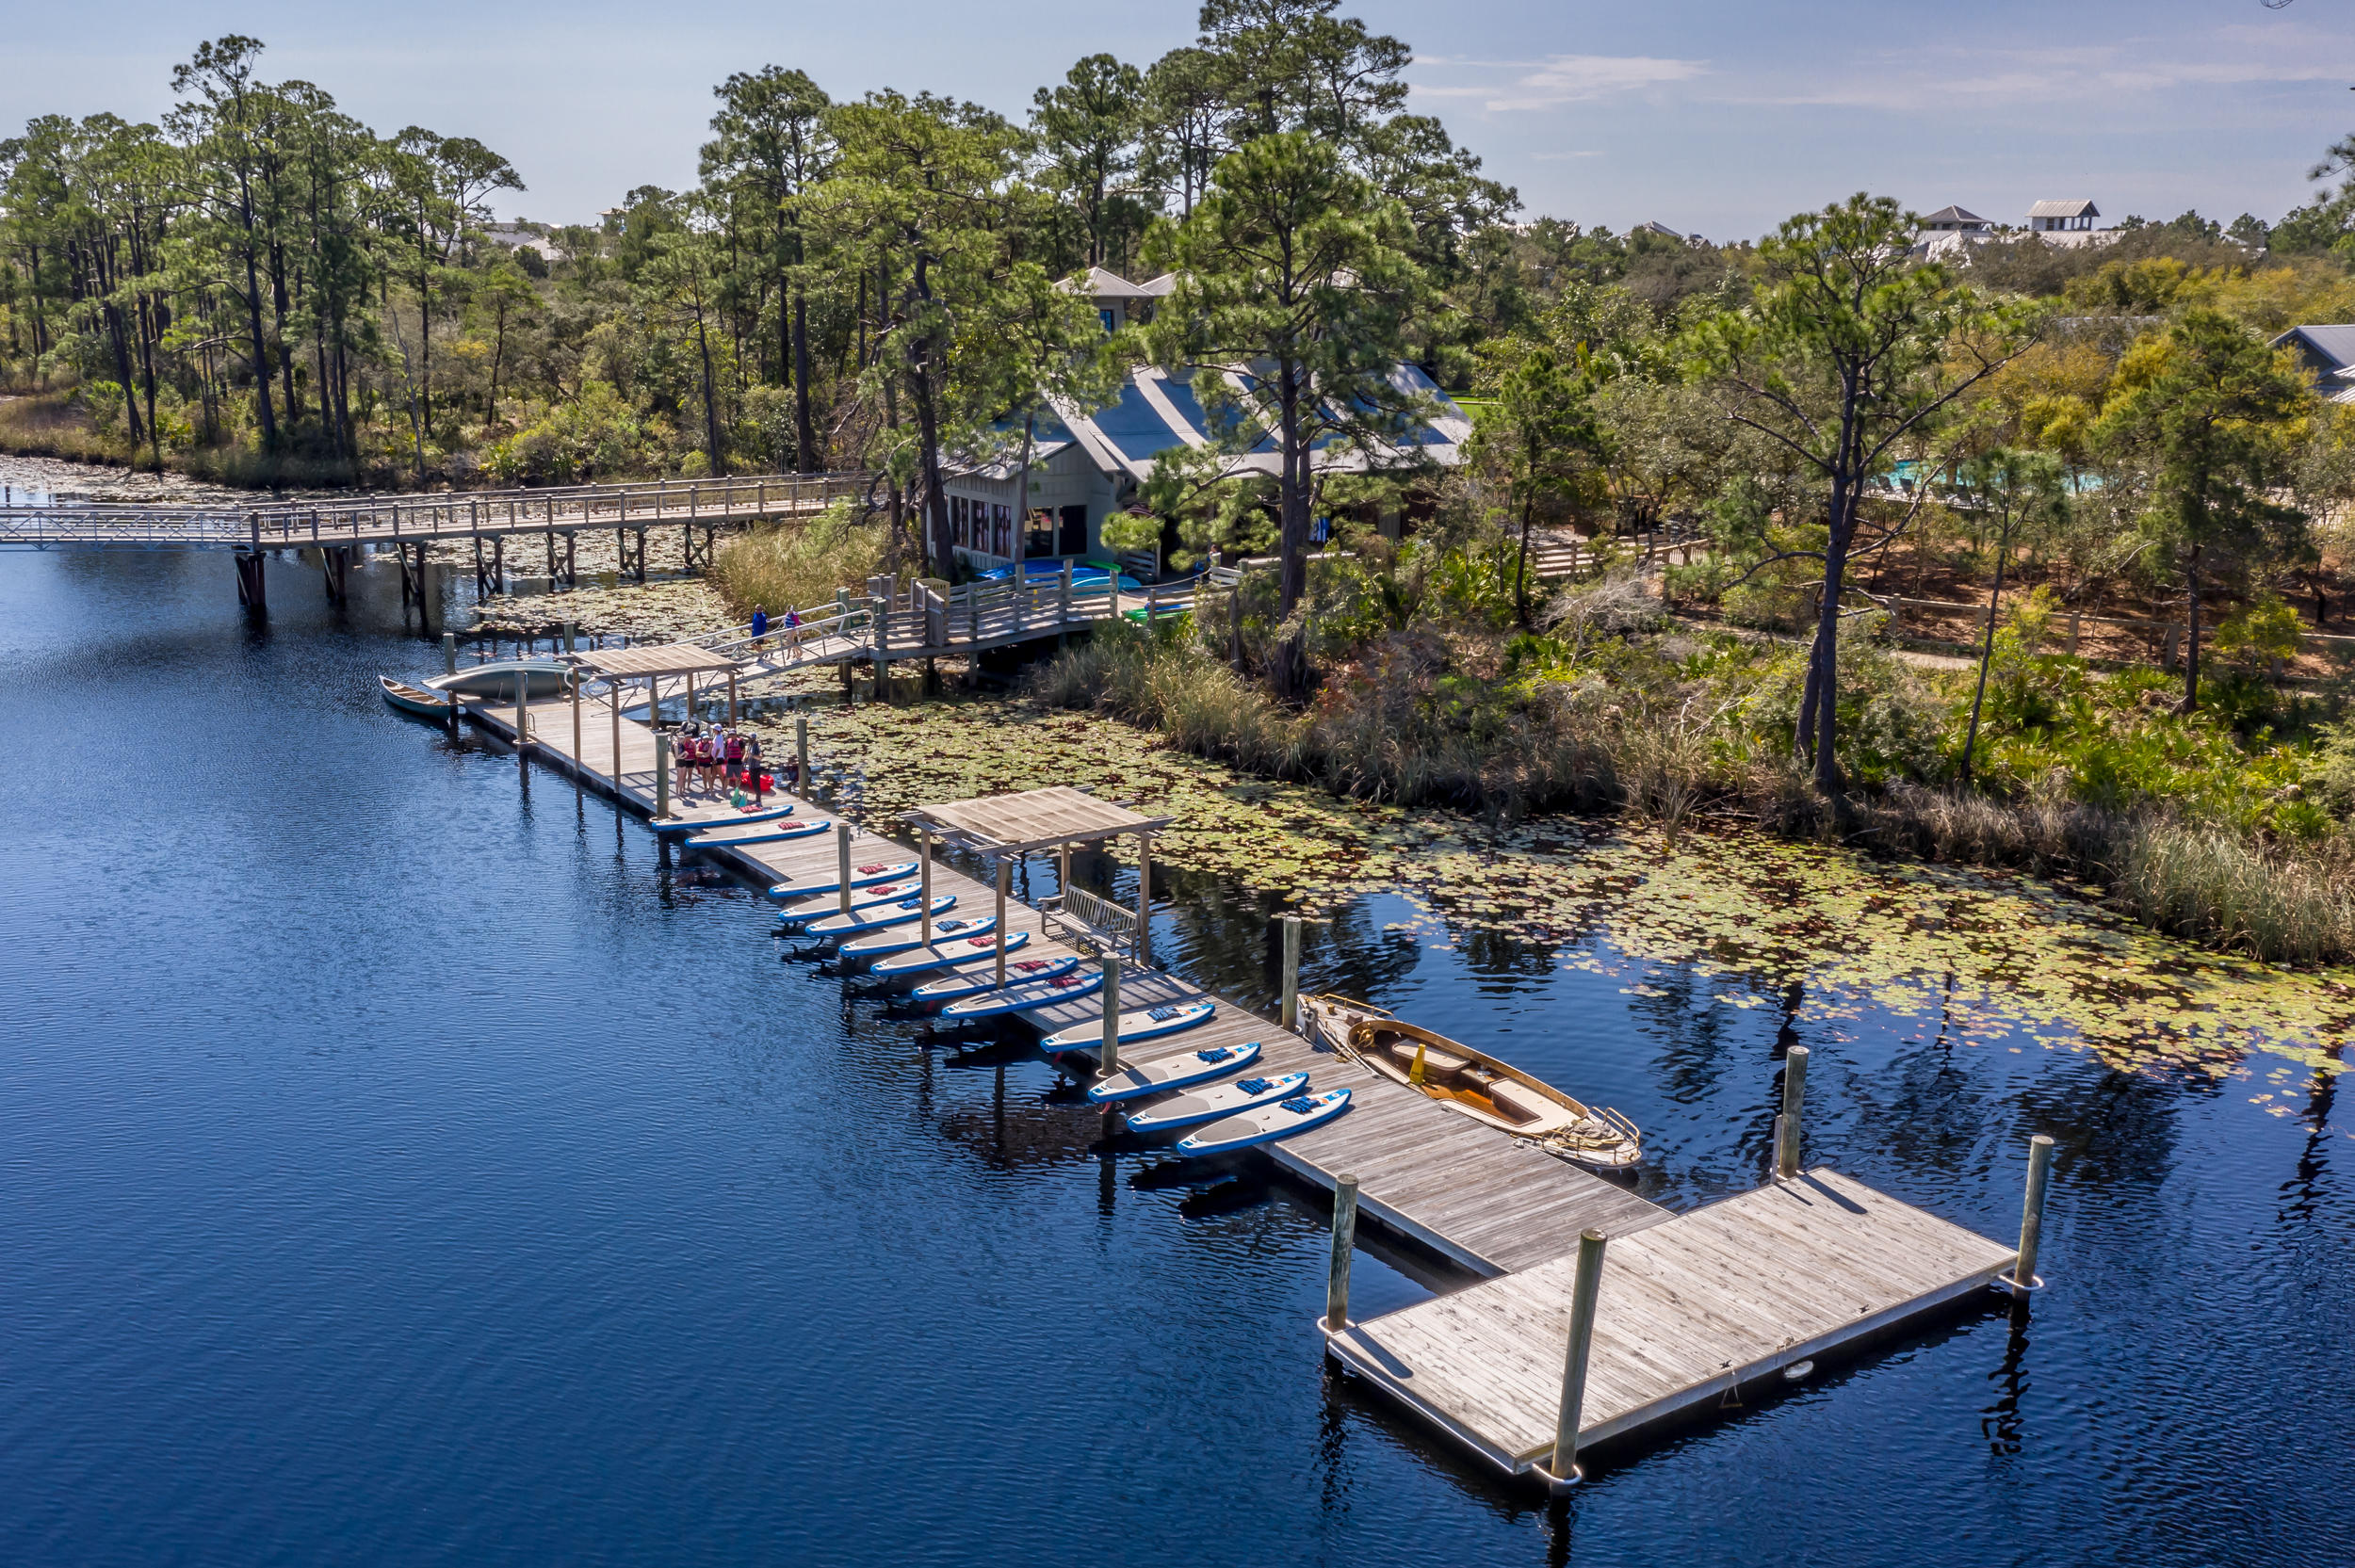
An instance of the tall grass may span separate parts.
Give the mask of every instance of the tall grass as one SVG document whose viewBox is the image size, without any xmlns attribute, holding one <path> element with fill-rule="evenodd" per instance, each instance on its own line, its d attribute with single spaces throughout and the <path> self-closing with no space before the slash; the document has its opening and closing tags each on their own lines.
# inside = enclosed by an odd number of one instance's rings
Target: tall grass
<svg viewBox="0 0 2355 1568">
<path fill-rule="evenodd" d="M 806 609 L 830 600 L 840 587 L 853 587 L 863 592 L 866 581 L 885 568 L 887 531 L 882 525 L 860 522 L 851 509 L 840 506 L 808 521 L 765 525 L 728 539 L 720 547 L 710 567 L 709 580 L 736 613 L 748 616 L 756 606 L 778 617 L 788 608 Z"/>
<path fill-rule="evenodd" d="M 2067 800 L 1994 799 L 1966 788 L 1899 784 L 1827 800 L 1786 757 L 1729 753 L 1677 717 L 1568 708 L 1522 712 L 1476 731 L 1451 724 L 1435 687 L 1439 658 L 1413 637 L 1394 638 L 1303 712 L 1292 713 L 1182 638 L 1106 625 L 1031 673 L 1032 694 L 1055 705 L 1095 708 L 1161 731 L 1178 748 L 1249 770 L 1400 804 L 1444 804 L 1509 816 L 1540 810 L 1616 811 L 1658 823 L 1672 838 L 1701 816 L 1746 818 L 1768 832 L 1965 865 L 2024 868 L 2099 883 L 2110 904 L 2154 929 L 2277 963 L 2312 964 L 2355 961 L 2355 865 L 2342 850 L 2269 845 L 2149 806 L 2122 809 Z"/>
</svg>

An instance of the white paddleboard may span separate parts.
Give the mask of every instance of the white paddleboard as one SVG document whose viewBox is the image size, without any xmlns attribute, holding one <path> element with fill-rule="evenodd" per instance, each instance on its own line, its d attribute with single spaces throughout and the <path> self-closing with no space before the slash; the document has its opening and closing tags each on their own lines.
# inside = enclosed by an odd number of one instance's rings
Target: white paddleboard
<svg viewBox="0 0 2355 1568">
<path fill-rule="evenodd" d="M 1265 1102 L 1289 1097 L 1307 1090 L 1310 1075 L 1304 1071 L 1272 1076 L 1255 1076 L 1179 1094 L 1162 1102 L 1128 1114 L 1124 1120 L 1130 1131 L 1146 1134 L 1173 1131 L 1220 1120 Z"/>
<path fill-rule="evenodd" d="M 1099 1079 L 1088 1091 L 1089 1101 L 1103 1105 L 1164 1091 L 1187 1088 L 1235 1073 L 1256 1062 L 1261 1052 L 1261 1043 L 1253 1042 L 1238 1046 L 1215 1046 L 1125 1064 L 1116 1072 Z"/>
<path fill-rule="evenodd" d="M 1075 971 L 1023 983 L 1013 982 L 1013 965 L 1009 966 L 1009 986 L 1001 990 L 994 988 L 962 1001 L 954 1001 L 941 1010 L 942 1019 L 966 1020 L 1002 1015 L 1030 1009 L 1048 1006 L 1090 995 L 1102 988 L 1102 970 Z M 983 974 L 994 976 L 994 965 Z M 918 988 L 919 994 L 934 988 Z"/>
<path fill-rule="evenodd" d="M 838 957 L 848 960 L 877 958 L 906 951 L 925 946 L 920 928 L 901 927 L 888 931 L 842 945 L 838 949 Z M 935 940 L 953 940 L 959 937 L 979 938 L 994 931 L 997 923 L 994 914 L 977 918 L 953 918 L 934 922 Z"/>
<path fill-rule="evenodd" d="M 1206 997 L 1122 1013 L 1116 1024 L 1118 1042 L 1124 1045 L 1177 1033 L 1205 1024 L 1215 1014 L 1215 1004 Z M 1050 1053 L 1100 1045 L 1104 1037 L 1101 1019 L 1065 1029 L 1043 1039 L 1040 1048 Z"/>
<path fill-rule="evenodd" d="M 921 896 L 922 888 L 919 881 L 901 880 L 853 891 L 849 907 L 853 913 Z M 830 899 L 815 897 L 778 912 L 776 919 L 779 926 L 791 926 L 842 913 L 838 889 Z"/>
<path fill-rule="evenodd" d="M 880 907 L 815 922 L 804 928 L 804 934 L 819 938 L 852 935 L 857 932 L 918 921 L 925 913 L 920 896 Z M 933 899 L 931 913 L 936 916 L 954 907 L 957 900 L 955 895 L 943 895 Z"/>
<path fill-rule="evenodd" d="M 933 947 L 887 959 L 876 964 L 869 974 L 885 978 L 921 973 L 934 968 L 978 964 L 985 966 L 981 972 L 994 982 L 994 959 L 997 938 L 994 934 L 948 940 L 936 940 Z M 1017 930 L 1006 934 L 1005 948 L 1010 953 L 1026 946 L 1031 933 Z"/>
<path fill-rule="evenodd" d="M 1259 1106 L 1196 1129 L 1172 1145 L 1174 1151 L 1186 1156 L 1210 1155 L 1277 1140 L 1337 1118 L 1348 1108 L 1352 1091 L 1344 1088 L 1315 1094 L 1297 1095 Z"/>
<path fill-rule="evenodd" d="M 707 830 L 690 833 L 685 841 L 688 848 L 723 848 L 744 847 L 798 839 L 831 831 L 833 825 L 830 821 L 797 822 L 784 821 Z"/>
<path fill-rule="evenodd" d="M 851 885 L 855 889 L 888 881 L 898 881 L 918 871 L 918 862 L 903 862 L 865 865 L 853 868 Z M 839 877 L 830 877 L 823 881 L 808 882 L 781 881 L 768 888 L 768 897 L 781 903 L 807 897 L 838 892 L 840 887 Z"/>
</svg>

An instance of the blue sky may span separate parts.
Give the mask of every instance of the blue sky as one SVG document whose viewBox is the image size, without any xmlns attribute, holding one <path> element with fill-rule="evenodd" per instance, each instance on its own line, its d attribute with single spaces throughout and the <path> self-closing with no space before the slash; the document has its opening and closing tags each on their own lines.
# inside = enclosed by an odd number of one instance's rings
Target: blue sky
<svg viewBox="0 0 2355 1568">
<path fill-rule="evenodd" d="M 1950 202 L 2010 221 L 2039 197 L 2092 197 L 2107 218 L 2252 212 L 2270 220 L 2307 197 L 2304 170 L 2324 145 L 2355 127 L 2355 30 L 2344 0 L 2297 0 L 2276 12 L 2252 0 L 1989 0 L 1985 3 L 1774 5 L 1767 0 L 1658 0 L 1640 6 L 1508 0 L 1451 6 L 1378 1 L 1344 8 L 1415 46 L 1414 96 L 1521 194 L 1526 210 L 1624 228 L 1648 218 L 1716 238 L 1754 236 L 1789 213 L 1866 187 L 1926 211 Z M 954 93 L 1013 113 L 1080 56 L 1104 49 L 1141 64 L 1193 36 L 1194 7 L 1180 0 L 1036 0 L 995 7 L 956 0 L 629 1 L 418 0 L 405 7 L 323 7 L 281 0 L 85 0 L 80 6 L 12 7 L 0 117 L 10 132 L 33 113 L 158 115 L 170 105 L 169 70 L 202 39 L 237 30 L 265 40 L 269 75 L 312 79 L 382 134 L 413 122 L 478 137 L 512 159 L 530 187 L 502 210 L 558 222 L 588 217 L 637 185 L 691 183 L 716 81 L 769 62 L 801 66 L 839 97 L 884 86 Z"/>
</svg>

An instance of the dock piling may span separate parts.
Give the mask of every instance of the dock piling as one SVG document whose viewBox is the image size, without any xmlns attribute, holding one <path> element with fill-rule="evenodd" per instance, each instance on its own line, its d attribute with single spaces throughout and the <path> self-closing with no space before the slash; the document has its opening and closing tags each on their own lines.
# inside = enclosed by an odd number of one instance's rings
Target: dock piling
<svg viewBox="0 0 2355 1568">
<path fill-rule="evenodd" d="M 853 830 L 848 823 L 836 823 L 836 835 L 839 911 L 847 916 L 853 908 L 851 860 Z"/>
<path fill-rule="evenodd" d="M 568 619 L 562 622 L 562 642 L 563 650 L 567 655 L 576 652 L 577 630 L 576 622 Z"/>
<path fill-rule="evenodd" d="M 795 788 L 806 796 L 812 787 L 809 771 L 808 727 L 806 716 L 797 716 L 795 721 L 795 752 L 797 768 Z"/>
<path fill-rule="evenodd" d="M 654 761 L 656 802 L 655 816 L 658 819 L 667 818 L 672 815 L 670 807 L 671 754 L 671 738 L 667 734 L 658 731 L 655 736 L 655 752 Z M 618 761 L 616 766 L 618 784 Z"/>
<path fill-rule="evenodd" d="M 446 675 L 454 675 L 458 669 L 455 633 L 445 631 L 441 639 Z"/>
<path fill-rule="evenodd" d="M 528 681 L 525 672 L 517 671 L 514 716 L 515 743 L 519 766 L 525 762 L 529 742 L 527 700 Z"/>
<path fill-rule="evenodd" d="M 1281 1024 L 1287 1030 L 1298 1027 L 1298 977 L 1301 945 L 1301 921 L 1295 913 L 1282 916 Z"/>
<path fill-rule="evenodd" d="M 1002 989 L 1006 982 L 1006 912 L 1011 881 L 1011 863 L 1001 857 L 997 863 L 995 883 L 995 985 Z"/>
<path fill-rule="evenodd" d="M 1550 1482 L 1556 1487 L 1565 1487 L 1582 1479 L 1576 1460 L 1587 1371 L 1605 1244 L 1604 1233 L 1590 1227 L 1582 1232 L 1578 1251 L 1561 1398 Z"/>
<path fill-rule="evenodd" d="M 1106 951 L 1103 960 L 1103 1032 L 1098 1064 L 1101 1075 L 1110 1075 L 1119 1071 L 1118 1044 L 1119 1027 L 1119 960 L 1116 951 Z"/>
<path fill-rule="evenodd" d="M 2036 1289 L 2039 1283 L 2036 1272 L 2054 1140 L 2049 1135 L 2038 1134 L 2031 1138 L 2028 1171 L 2017 1261 L 2009 1281 L 2015 1296 Z"/>
<path fill-rule="evenodd" d="M 1797 1175 L 1800 1161 L 1801 1112 L 1809 1051 L 1807 1047 L 1794 1045 L 1787 1052 L 1783 1087 L 1781 1115 L 1778 1118 L 1775 1169 L 1776 1179 L 1788 1180 Z"/>
<path fill-rule="evenodd" d="M 1324 1325 L 1327 1333 L 1340 1333 L 1348 1327 L 1348 1298 L 1359 1182 L 1354 1173 L 1339 1173 L 1336 1178 L 1327 1307 Z"/>
<path fill-rule="evenodd" d="M 930 948 L 933 939 L 932 894 L 933 881 L 933 857 L 931 834 L 928 830 L 919 830 L 919 854 L 920 939 L 922 946 Z"/>
</svg>

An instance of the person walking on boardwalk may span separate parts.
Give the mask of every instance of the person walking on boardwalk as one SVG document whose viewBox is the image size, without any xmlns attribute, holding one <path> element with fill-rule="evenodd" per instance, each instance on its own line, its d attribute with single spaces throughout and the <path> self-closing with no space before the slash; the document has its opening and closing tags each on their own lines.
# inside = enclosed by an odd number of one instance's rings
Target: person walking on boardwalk
<svg viewBox="0 0 2355 1568">
<path fill-rule="evenodd" d="M 754 651 L 758 652 L 762 650 L 769 626 L 769 619 L 763 606 L 756 604 L 752 613 L 750 623 Z"/>
</svg>

